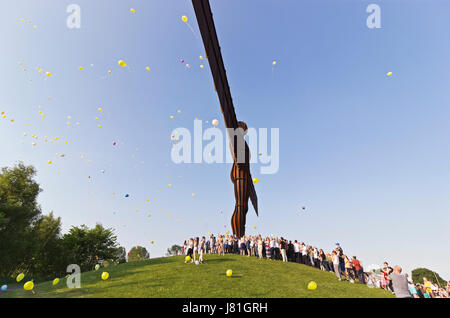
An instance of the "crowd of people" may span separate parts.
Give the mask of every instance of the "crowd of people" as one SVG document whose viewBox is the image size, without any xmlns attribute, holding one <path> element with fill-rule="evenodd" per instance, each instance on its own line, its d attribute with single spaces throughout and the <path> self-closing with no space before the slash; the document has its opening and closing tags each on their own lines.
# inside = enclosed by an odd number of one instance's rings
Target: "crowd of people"
<svg viewBox="0 0 450 318">
<path fill-rule="evenodd" d="M 179 253 L 190 257 L 190 262 L 198 264 L 204 263 L 204 254 L 216 254 L 220 255 L 231 254 L 238 254 L 249 257 L 256 257 L 260 259 L 277 260 L 285 262 L 295 262 L 317 268 L 324 271 L 333 272 L 339 280 L 346 280 L 352 283 L 358 282 L 373 287 L 383 288 L 393 293 L 399 298 L 449 298 L 450 292 L 450 282 L 443 287 L 425 278 L 423 284 L 414 284 L 407 274 L 402 274 L 401 266 L 390 267 L 386 261 L 382 268 L 365 271 L 360 260 L 356 256 L 348 257 L 338 242 L 332 251 L 327 253 L 324 250 L 297 240 L 291 241 L 282 237 L 278 238 L 272 235 L 264 238 L 260 235 L 239 237 L 231 235 L 221 235 L 215 236 L 211 234 L 208 239 L 204 236 L 189 239 L 185 241 Z"/>
</svg>

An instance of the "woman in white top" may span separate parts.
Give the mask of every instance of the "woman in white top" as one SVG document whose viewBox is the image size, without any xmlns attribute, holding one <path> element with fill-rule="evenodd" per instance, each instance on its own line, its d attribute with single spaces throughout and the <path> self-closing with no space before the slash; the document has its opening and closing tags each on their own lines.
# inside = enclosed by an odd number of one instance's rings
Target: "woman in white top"
<svg viewBox="0 0 450 318">
<path fill-rule="evenodd" d="M 196 257 L 198 253 L 199 239 L 197 236 L 194 241 L 193 254 L 193 262 L 197 261 L 196 260 Z"/>
<path fill-rule="evenodd" d="M 240 255 L 244 256 L 245 254 L 245 246 L 246 240 L 244 235 L 239 241 Z"/>
<path fill-rule="evenodd" d="M 253 255 L 254 253 L 254 244 L 255 242 L 254 237 L 251 236 L 249 237 L 250 241 L 250 248 L 248 252 L 248 256 L 255 256 Z"/>
<path fill-rule="evenodd" d="M 202 238 L 199 245 L 199 263 L 202 264 L 203 262 L 203 252 L 205 245 L 205 237 L 202 237 Z"/>
<path fill-rule="evenodd" d="M 333 251 L 332 254 L 332 259 L 334 271 L 339 281 L 341 281 L 341 277 L 340 268 L 339 258 L 335 251 Z"/>
<path fill-rule="evenodd" d="M 258 255 L 259 259 L 263 259 L 263 243 L 261 235 L 259 235 L 258 239 L 257 243 L 258 241 Z"/>
</svg>

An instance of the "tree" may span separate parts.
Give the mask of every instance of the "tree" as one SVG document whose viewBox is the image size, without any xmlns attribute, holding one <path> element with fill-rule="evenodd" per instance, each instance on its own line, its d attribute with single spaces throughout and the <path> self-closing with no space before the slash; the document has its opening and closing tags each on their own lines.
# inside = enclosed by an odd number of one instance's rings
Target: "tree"
<svg viewBox="0 0 450 318">
<path fill-rule="evenodd" d="M 124 247 L 120 246 L 117 251 L 116 256 L 114 260 L 115 261 L 119 264 L 124 263 L 126 263 L 126 251 Z"/>
<path fill-rule="evenodd" d="M 437 283 L 441 285 L 439 286 L 447 286 L 447 281 L 440 277 L 439 274 L 426 268 L 418 268 L 413 270 L 412 271 L 412 278 L 414 283 L 423 283 L 423 277 L 427 277 L 426 278 L 434 283 Z"/>
<path fill-rule="evenodd" d="M 179 253 L 177 252 L 182 250 L 182 247 L 178 245 L 172 245 L 171 247 L 167 249 L 166 256 L 174 256 L 178 254 Z"/>
<path fill-rule="evenodd" d="M 37 197 L 41 190 L 40 186 L 34 179 L 36 172 L 33 167 L 20 163 L 12 168 L 2 168 L 0 176 L 0 276 L 9 277 L 17 272 L 23 271 L 28 274 L 38 243 L 34 238 L 34 226 L 41 216 L 41 210 L 37 202 Z"/>
<path fill-rule="evenodd" d="M 69 264 L 76 264 L 80 266 L 82 271 L 91 270 L 99 260 L 103 260 L 114 259 L 118 252 L 117 239 L 112 228 L 104 228 L 101 224 L 97 224 L 93 229 L 89 229 L 85 224 L 78 227 L 72 227 L 67 234 L 63 235 L 63 245 L 65 250 L 68 254 L 68 260 Z"/>
<path fill-rule="evenodd" d="M 128 254 L 128 261 L 136 261 L 141 260 L 148 259 L 150 256 L 148 252 L 145 247 L 137 246 L 131 248 L 129 253 Z"/>
<path fill-rule="evenodd" d="M 48 216 L 44 216 L 36 223 L 34 231 L 35 233 L 35 237 L 38 243 L 37 248 L 34 252 L 31 268 L 31 272 L 39 274 L 40 277 L 50 278 L 57 276 L 64 276 L 67 265 L 68 265 L 66 255 L 64 251 L 61 233 L 61 217 L 55 218 L 52 211 Z"/>
</svg>

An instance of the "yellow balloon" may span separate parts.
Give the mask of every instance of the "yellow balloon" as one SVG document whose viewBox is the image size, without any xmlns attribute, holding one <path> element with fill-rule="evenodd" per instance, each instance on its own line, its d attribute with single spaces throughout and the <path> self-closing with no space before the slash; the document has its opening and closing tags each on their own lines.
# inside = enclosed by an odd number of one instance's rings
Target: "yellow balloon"
<svg viewBox="0 0 450 318">
<path fill-rule="evenodd" d="M 191 258 L 190 256 L 186 256 L 185 259 L 186 262 L 188 262 L 192 259 Z"/>
<path fill-rule="evenodd" d="M 229 277 L 233 276 L 232 275 L 232 271 L 233 270 L 229 269 L 226 271 L 226 275 Z"/>
<path fill-rule="evenodd" d="M 274 60 L 272 64 L 275 65 L 276 65 L 277 62 L 275 61 Z"/>
<path fill-rule="evenodd" d="M 259 179 L 257 178 L 253 178 L 253 182 L 256 183 L 260 182 L 259 181 Z"/>
<path fill-rule="evenodd" d="M 34 287 L 34 283 L 31 281 L 29 281 L 25 283 L 23 287 L 24 287 L 25 290 L 32 290 Z"/>
<path fill-rule="evenodd" d="M 187 16 L 182 16 L 182 20 L 183 22 L 187 22 L 188 20 Z"/>
<path fill-rule="evenodd" d="M 16 278 L 16 281 L 19 282 L 24 278 L 24 273 L 20 273 Z"/>
<path fill-rule="evenodd" d="M 59 282 L 60 281 L 59 278 L 55 278 L 52 283 L 53 286 L 57 285 Z"/>
<path fill-rule="evenodd" d="M 83 66 L 80 66 L 79 69 L 82 70 L 83 70 Z"/>
<path fill-rule="evenodd" d="M 387 75 L 388 76 L 392 76 L 392 72 L 388 72 Z"/>
<path fill-rule="evenodd" d="M 52 74 L 50 72 L 46 72 L 46 76 L 50 77 Z"/>
<path fill-rule="evenodd" d="M 118 62 L 119 66 L 124 67 L 128 65 L 123 61 L 123 60 L 119 60 Z"/>
<path fill-rule="evenodd" d="M 317 285 L 316 282 L 312 281 L 310 282 L 309 282 L 307 287 L 309 290 L 313 290 L 317 289 Z"/>
<path fill-rule="evenodd" d="M 130 12 L 135 13 L 135 9 L 131 8 L 130 11 Z"/>
<path fill-rule="evenodd" d="M 150 67 L 147 66 L 146 69 L 148 71 L 150 71 Z"/>
<path fill-rule="evenodd" d="M 103 272 L 101 276 L 101 277 L 103 280 L 107 280 L 109 277 L 109 273 L 107 272 Z"/>
<path fill-rule="evenodd" d="M 52 164 L 52 161 L 50 160 L 49 159 L 48 164 Z"/>
<path fill-rule="evenodd" d="M 112 74 L 112 71 L 110 70 L 107 72 L 110 74 Z"/>
</svg>

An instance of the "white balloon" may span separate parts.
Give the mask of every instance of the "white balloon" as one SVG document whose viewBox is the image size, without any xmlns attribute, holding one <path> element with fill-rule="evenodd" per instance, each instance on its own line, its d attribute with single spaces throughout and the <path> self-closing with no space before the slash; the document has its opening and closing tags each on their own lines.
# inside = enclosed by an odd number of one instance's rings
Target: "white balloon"
<svg viewBox="0 0 450 318">
<path fill-rule="evenodd" d="M 215 119 L 212 121 L 212 125 L 215 127 L 217 127 L 219 125 L 219 121 L 216 119 Z"/>
</svg>

